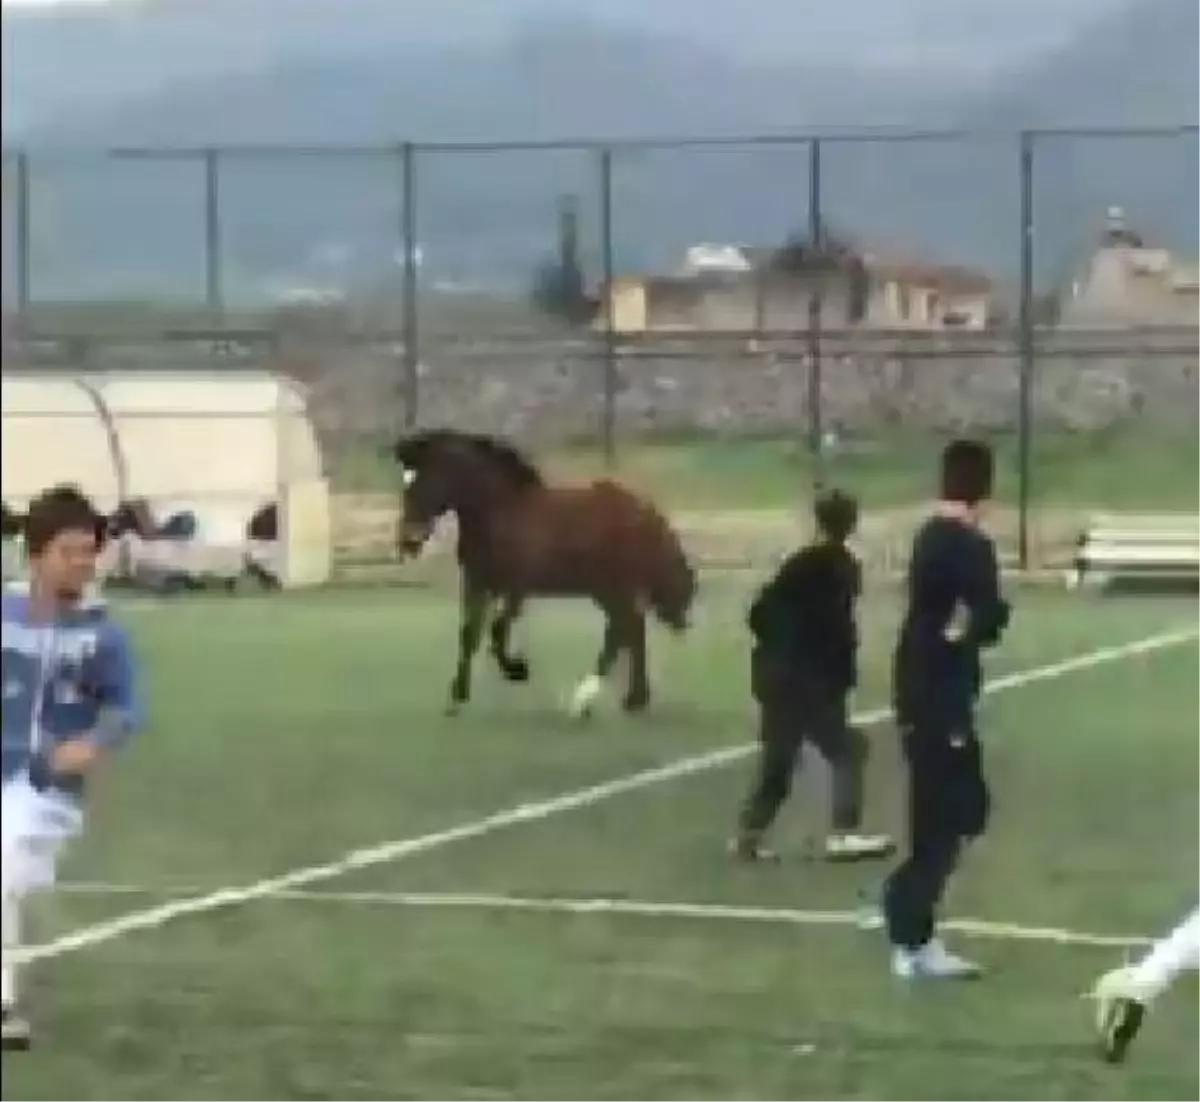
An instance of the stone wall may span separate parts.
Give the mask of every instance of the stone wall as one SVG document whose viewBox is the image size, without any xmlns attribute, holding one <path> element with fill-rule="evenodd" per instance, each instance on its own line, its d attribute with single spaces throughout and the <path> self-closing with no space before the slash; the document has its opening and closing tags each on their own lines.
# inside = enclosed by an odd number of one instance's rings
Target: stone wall
<svg viewBox="0 0 1200 1102">
<path fill-rule="evenodd" d="M 328 447 L 337 450 L 349 441 L 378 438 L 404 424 L 403 342 L 368 334 L 285 330 L 227 334 L 55 339 L 6 345 L 5 368 L 27 363 L 76 370 L 255 366 L 284 371 L 310 385 L 314 418 Z M 825 334 L 820 343 L 822 417 L 829 427 L 852 432 L 946 428 L 1001 429 L 1016 426 L 1020 359 L 1013 335 L 975 332 L 839 332 Z M 542 332 L 461 337 L 425 334 L 421 342 L 417 421 L 506 435 L 531 443 L 594 436 L 602 414 L 606 361 L 603 337 Z M 807 422 L 813 357 L 804 333 L 789 338 L 705 337 L 626 340 L 617 343 L 615 405 L 619 433 L 792 432 Z M 1038 334 L 1035 352 L 1033 409 L 1039 428 L 1099 429 L 1135 422 L 1194 434 L 1197 425 L 1198 361 L 1196 329 L 1157 330 L 1053 331 Z"/>
<path fill-rule="evenodd" d="M 824 424 L 849 432 L 946 428 L 1001 429 L 1015 427 L 1019 414 L 1019 359 L 1012 340 L 988 333 L 874 337 L 830 335 L 822 339 L 820 399 Z M 807 422 L 812 357 L 803 340 L 663 339 L 620 342 L 617 347 L 615 406 L 619 432 L 637 434 L 701 431 L 746 432 L 790 431 Z M 533 342 L 428 342 L 422 350 L 417 420 L 426 425 L 446 424 L 540 442 L 594 435 L 602 412 L 605 360 L 602 341 L 565 339 Z M 1197 425 L 1198 367 L 1196 331 L 1171 332 L 1057 333 L 1040 336 L 1035 358 L 1033 408 L 1039 427 L 1085 430 L 1116 427 L 1131 421 L 1191 432 Z M 312 382 L 316 415 L 331 435 L 371 433 L 402 420 L 399 352 L 364 349 L 308 349 L 303 359 L 283 364 Z"/>
</svg>

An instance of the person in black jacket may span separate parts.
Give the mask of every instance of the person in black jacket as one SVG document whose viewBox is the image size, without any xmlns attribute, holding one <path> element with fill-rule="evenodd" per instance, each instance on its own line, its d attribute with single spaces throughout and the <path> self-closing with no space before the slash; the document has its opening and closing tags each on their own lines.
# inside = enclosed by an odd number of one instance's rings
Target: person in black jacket
<svg viewBox="0 0 1200 1102">
<path fill-rule="evenodd" d="M 908 601 L 894 657 L 894 707 L 903 742 L 909 782 L 909 853 L 884 886 L 884 914 L 893 951 L 893 972 L 903 978 L 958 978 L 978 975 L 977 966 L 947 951 L 935 934 L 935 913 L 965 841 L 983 833 L 990 814 L 990 796 L 984 776 L 974 712 L 981 685 L 980 650 L 996 644 L 1008 623 L 1009 607 L 1000 594 L 997 556 L 991 539 L 979 528 L 980 510 L 992 492 L 993 464 L 990 448 L 978 442 L 963 439 L 947 445 L 942 458 L 940 502 L 915 535 L 907 579 Z"/>
<path fill-rule="evenodd" d="M 813 743 L 832 771 L 832 829 L 825 841 L 826 858 L 848 860 L 886 856 L 894 849 L 887 835 L 864 836 L 857 833 L 862 817 L 864 771 L 868 753 L 867 737 L 848 722 L 847 699 L 857 680 L 857 631 L 854 611 L 861 588 L 861 566 L 845 543 L 857 526 L 858 504 L 844 492 L 832 491 L 815 502 L 818 539 L 789 557 L 771 580 L 760 591 L 750 609 L 749 623 L 754 639 L 751 668 L 753 694 L 759 710 L 760 748 L 756 780 L 742 811 L 732 851 L 746 861 L 774 857 L 761 843 L 789 792 L 804 742 Z"/>
</svg>

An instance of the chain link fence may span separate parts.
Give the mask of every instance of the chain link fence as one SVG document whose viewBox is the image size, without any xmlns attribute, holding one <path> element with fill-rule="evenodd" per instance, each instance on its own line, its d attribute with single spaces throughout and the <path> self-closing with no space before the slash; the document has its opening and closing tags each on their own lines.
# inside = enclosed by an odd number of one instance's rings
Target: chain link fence
<svg viewBox="0 0 1200 1102">
<path fill-rule="evenodd" d="M 965 430 L 993 438 L 1002 459 L 1000 527 L 1012 554 L 1028 565 L 1056 557 L 1088 510 L 1196 508 L 1196 128 L 1178 129 L 997 134 L 846 132 L 782 138 L 349 149 L 121 150 L 104 157 L 5 152 L 5 363 L 56 370 L 268 368 L 304 382 L 335 491 L 334 530 L 339 561 L 354 564 L 389 557 L 397 488 L 382 448 L 413 425 L 447 425 L 516 438 L 563 478 L 615 473 L 722 533 L 760 528 L 783 541 L 815 482 L 846 484 L 864 497 L 874 522 L 904 533 L 911 510 L 930 493 L 937 440 Z"/>
</svg>

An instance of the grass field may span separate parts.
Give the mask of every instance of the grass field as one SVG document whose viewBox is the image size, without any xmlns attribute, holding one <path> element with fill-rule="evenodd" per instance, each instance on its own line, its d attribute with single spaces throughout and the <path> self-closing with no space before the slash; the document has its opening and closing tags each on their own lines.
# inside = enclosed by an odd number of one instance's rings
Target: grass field
<svg viewBox="0 0 1200 1102">
<path fill-rule="evenodd" d="M 1200 490 L 1195 432 L 1160 430 L 1150 426 L 1075 433 L 1045 429 L 1035 432 L 1031 444 L 1031 495 L 1035 508 L 1179 509 L 1193 511 Z M 617 475 L 673 508 L 729 510 L 791 508 L 813 482 L 812 464 L 799 429 L 794 438 L 718 436 L 653 439 L 624 438 L 619 441 Z M 934 489 L 932 459 L 937 444 L 928 434 L 884 433 L 833 447 L 826 456 L 825 477 L 858 493 L 868 507 L 910 505 L 927 499 Z M 370 444 L 329 453 L 335 481 L 344 490 L 390 490 L 396 486 L 395 470 L 379 458 L 379 440 Z M 602 457 L 596 445 L 533 451 L 537 458 L 554 477 L 585 480 L 604 472 Z M 1015 504 L 1018 493 L 1017 441 L 1014 434 L 996 435 L 998 500 Z"/>
<path fill-rule="evenodd" d="M 540 801 L 744 741 L 749 733 L 741 620 L 746 582 L 726 575 L 708 581 L 698 630 L 684 641 L 653 639 L 657 697 L 651 717 L 629 722 L 612 705 L 586 727 L 565 721 L 561 701 L 598 646 L 599 623 L 585 607 L 539 605 L 524 628 L 535 680 L 525 688 L 504 685 L 481 658 L 472 707 L 455 721 L 440 715 L 457 633 L 450 597 L 412 590 L 132 604 L 127 612 L 147 664 L 154 725 L 93 791 L 92 829 L 65 864 L 65 888 L 39 903 L 36 939 L 53 948 L 29 975 L 40 1047 L 4 1061 L 3 1096 L 10 1099 L 737 1098 L 1186 1098 L 1198 1095 L 1196 987 L 1187 985 L 1162 999 L 1127 1067 L 1111 1070 L 1094 1059 L 1083 989 L 1124 950 L 1075 938 L 993 936 L 961 941 L 992 973 L 973 987 L 907 990 L 890 979 L 880 935 L 812 912 L 851 912 L 882 875 L 879 867 L 829 867 L 804 860 L 805 839 L 821 826 L 823 773 L 814 762 L 779 832 L 786 863 L 766 870 L 730 865 L 722 846 L 749 773 L 746 757 L 552 805 Z M 1188 641 L 1015 686 L 986 700 L 984 726 L 997 803 L 993 832 L 972 852 L 947 908 L 955 916 L 1125 938 L 1157 934 L 1193 905 L 1197 889 L 1197 650 Z M 1194 603 L 1169 599 L 1106 599 L 1022 591 L 1014 625 L 990 672 L 1031 669 L 1196 622 Z M 863 708 L 883 703 L 895 597 L 880 591 L 866 605 Z M 876 727 L 870 825 L 897 827 L 901 794 L 892 731 Z M 210 893 L 333 862 L 238 905 L 220 906 Z M 102 924 L 182 899 L 202 899 L 198 914 L 153 913 L 142 930 Z M 615 900 L 611 910 L 570 910 L 572 900 Z M 54 940 L 91 929 L 94 944 Z"/>
</svg>

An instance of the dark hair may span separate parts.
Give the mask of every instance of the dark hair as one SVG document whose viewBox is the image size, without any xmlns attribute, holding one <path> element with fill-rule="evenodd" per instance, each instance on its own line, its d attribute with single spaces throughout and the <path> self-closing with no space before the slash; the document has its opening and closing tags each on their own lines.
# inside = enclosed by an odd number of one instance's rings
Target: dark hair
<svg viewBox="0 0 1200 1102">
<path fill-rule="evenodd" d="M 75 484 L 59 484 L 45 491 L 30 503 L 25 524 L 27 554 L 33 557 L 39 556 L 57 536 L 66 531 L 84 531 L 96 535 L 97 547 L 104 542 L 106 519 L 96 511 L 91 501 Z"/>
<path fill-rule="evenodd" d="M 839 490 L 835 489 L 821 495 L 814 504 L 814 514 L 818 528 L 830 540 L 837 543 L 844 543 L 857 527 L 859 508 L 855 498 Z"/>
<path fill-rule="evenodd" d="M 943 451 L 941 461 L 941 500 L 973 505 L 991 497 L 993 485 L 993 455 L 990 447 L 983 442 L 966 439 L 958 439 L 948 444 Z"/>
</svg>

